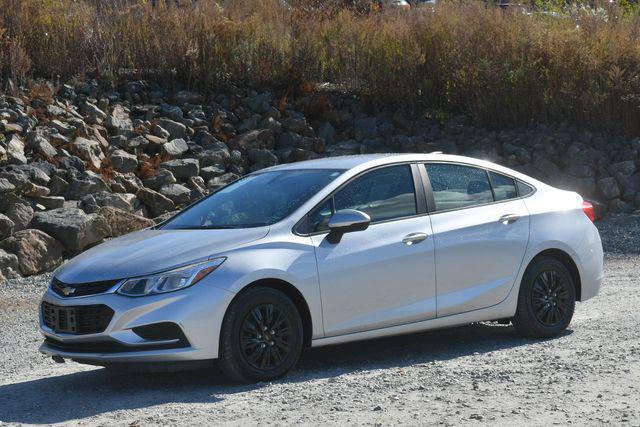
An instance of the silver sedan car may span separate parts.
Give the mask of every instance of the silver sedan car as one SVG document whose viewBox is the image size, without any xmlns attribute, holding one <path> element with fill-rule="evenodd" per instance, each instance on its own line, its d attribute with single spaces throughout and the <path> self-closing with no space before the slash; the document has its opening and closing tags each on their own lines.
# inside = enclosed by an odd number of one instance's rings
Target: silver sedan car
<svg viewBox="0 0 640 427">
<path fill-rule="evenodd" d="M 160 225 L 105 242 L 77 256 L 58 269 L 41 303 L 40 325 L 44 340 L 40 350 L 60 362 L 66 359 L 106 366 L 135 362 L 210 362 L 216 358 L 223 372 L 235 381 L 260 381 L 281 377 L 294 366 L 305 348 L 494 320 L 511 321 L 518 332 L 527 337 L 552 337 L 564 330 L 570 324 L 576 303 L 596 296 L 603 278 L 603 252 L 592 205 L 573 192 L 562 191 L 510 169 L 481 160 L 442 154 L 408 154 L 335 157 L 284 165 L 257 171 L 211 194 Z"/>
</svg>

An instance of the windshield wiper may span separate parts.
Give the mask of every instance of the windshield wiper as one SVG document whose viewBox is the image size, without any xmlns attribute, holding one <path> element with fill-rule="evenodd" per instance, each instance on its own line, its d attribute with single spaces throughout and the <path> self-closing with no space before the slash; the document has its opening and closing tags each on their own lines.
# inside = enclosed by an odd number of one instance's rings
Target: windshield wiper
<svg viewBox="0 0 640 427">
<path fill-rule="evenodd" d="M 170 228 L 164 228 L 170 230 L 205 230 L 228 229 L 234 229 L 251 228 L 260 227 L 268 225 L 264 223 L 256 223 L 252 224 L 228 225 L 203 225 L 189 226 Z"/>
</svg>

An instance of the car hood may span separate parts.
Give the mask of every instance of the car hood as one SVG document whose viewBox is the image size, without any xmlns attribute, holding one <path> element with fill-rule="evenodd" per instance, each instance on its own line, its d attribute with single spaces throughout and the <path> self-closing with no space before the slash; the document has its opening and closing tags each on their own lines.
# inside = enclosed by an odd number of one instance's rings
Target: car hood
<svg viewBox="0 0 640 427">
<path fill-rule="evenodd" d="M 233 249 L 238 246 L 266 237 L 270 227 L 245 229 L 199 230 L 143 230 L 110 240 L 92 248 L 73 258 L 55 272 L 55 278 L 66 283 L 81 283 L 121 279 L 145 275 L 162 271 L 208 258 L 213 255 L 224 255 L 225 251 Z"/>
</svg>

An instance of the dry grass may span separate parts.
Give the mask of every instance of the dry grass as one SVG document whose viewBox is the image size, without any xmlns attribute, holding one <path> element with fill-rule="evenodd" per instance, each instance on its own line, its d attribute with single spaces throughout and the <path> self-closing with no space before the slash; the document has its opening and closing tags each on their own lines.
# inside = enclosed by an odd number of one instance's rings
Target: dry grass
<svg viewBox="0 0 640 427">
<path fill-rule="evenodd" d="M 599 14 L 576 11 L 570 16 L 556 18 L 541 14 L 528 15 L 518 11 L 504 11 L 471 1 L 443 1 L 437 7 L 403 12 L 368 12 L 364 1 L 351 8 L 314 8 L 317 0 L 295 2 L 292 8 L 277 0 L 213 1 L 182 2 L 181 6 L 160 1 L 154 8 L 148 1 L 89 2 L 85 0 L 0 0 L 0 75 L 17 79 L 95 76 L 107 83 L 117 84 L 123 75 L 153 79 L 206 91 L 228 83 L 284 88 L 304 82 L 331 81 L 355 90 L 373 102 L 434 114 L 469 114 L 483 124 L 523 124 L 542 119 L 566 119 L 582 124 L 634 133 L 640 132 L 640 66 L 639 19 L 633 16 L 619 17 L 615 8 Z"/>
</svg>

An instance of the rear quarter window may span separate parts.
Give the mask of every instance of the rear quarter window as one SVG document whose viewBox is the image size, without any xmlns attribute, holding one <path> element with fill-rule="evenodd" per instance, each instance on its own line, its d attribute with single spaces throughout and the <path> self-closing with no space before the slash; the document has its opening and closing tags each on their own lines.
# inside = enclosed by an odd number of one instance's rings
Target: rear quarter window
<svg viewBox="0 0 640 427">
<path fill-rule="evenodd" d="M 490 171 L 489 174 L 494 194 L 495 200 L 498 201 L 506 200 L 516 198 L 518 197 L 518 192 L 516 186 L 516 182 L 514 179 L 496 172 Z"/>
<path fill-rule="evenodd" d="M 517 185 L 519 197 L 524 197 L 529 195 L 533 193 L 535 190 L 533 187 L 521 181 L 517 181 L 516 183 Z"/>
</svg>

